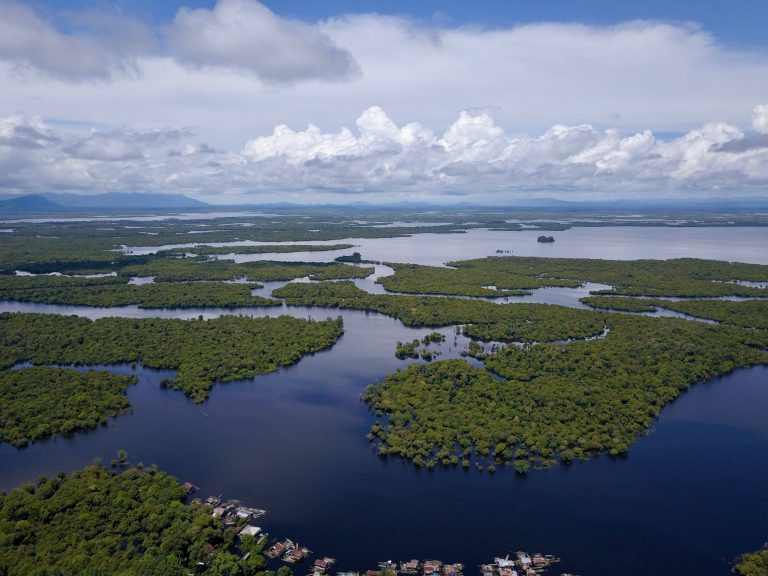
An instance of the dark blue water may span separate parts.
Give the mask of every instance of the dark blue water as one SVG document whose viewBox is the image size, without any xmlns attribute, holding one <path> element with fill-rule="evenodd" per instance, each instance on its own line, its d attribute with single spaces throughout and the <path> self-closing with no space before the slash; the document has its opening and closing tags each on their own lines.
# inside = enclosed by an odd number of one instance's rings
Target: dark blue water
<svg viewBox="0 0 768 576">
<path fill-rule="evenodd" d="M 344 311 L 345 335 L 332 349 L 304 358 L 294 366 L 247 381 L 214 386 L 209 401 L 196 406 L 179 392 L 160 388 L 160 379 L 173 373 L 136 368 L 140 382 L 128 392 L 134 411 L 97 430 L 37 444 L 22 450 L 0 443 L 0 488 L 7 489 L 40 476 L 76 469 L 101 456 L 108 463 L 119 449 L 127 449 L 131 463 L 153 463 L 184 481 L 196 483 L 204 495 L 221 493 L 269 511 L 258 523 L 273 535 L 298 540 L 319 554 L 340 558 L 338 569 L 362 570 L 386 559 L 433 558 L 466 563 L 468 576 L 479 573 L 474 566 L 517 549 L 557 554 L 564 559 L 551 573 L 572 572 L 584 575 L 728 575 L 730 562 L 737 554 L 760 547 L 768 535 L 768 367 L 749 368 L 697 385 L 665 409 L 651 434 L 636 441 L 626 459 L 603 457 L 520 477 L 503 468 L 494 475 L 459 469 L 424 471 L 398 460 L 377 458 L 365 437 L 373 419 L 359 398 L 366 385 L 407 364 L 393 357 L 395 342 L 420 337 L 432 330 L 404 328 L 400 322 L 374 313 Z M 725 258 L 738 253 L 738 260 L 767 263 L 768 237 L 764 229 L 595 228 L 557 232 L 554 246 L 535 243 L 537 232 L 511 233 L 473 231 L 465 235 L 421 235 L 410 238 L 354 240 L 365 258 L 437 264 L 450 260 L 491 255 L 498 249 L 513 249 L 515 254 L 574 257 L 659 258 L 686 256 Z M 209 318 L 223 314 L 290 315 L 322 319 L 338 312 L 314 308 L 287 307 L 239 309 L 143 310 L 131 306 L 107 309 L 0 302 L 0 311 L 12 310 L 102 316 Z M 552 288 L 513 301 L 542 301 L 577 307 L 589 287 L 575 290 Z M 467 341 L 448 330 L 442 358 L 454 356 Z M 371 278 L 355 281 L 363 290 L 382 291 Z M 132 366 L 115 366 L 113 372 L 133 372 Z M 283 253 L 274 259 L 291 259 L 297 255 Z M 329 254 L 307 253 L 325 261 Z M 264 295 L 280 283 L 267 283 Z"/>
<path fill-rule="evenodd" d="M 109 462 L 120 448 L 128 451 L 131 462 L 151 464 L 200 486 L 202 495 L 221 493 L 269 511 L 259 524 L 275 536 L 296 538 L 319 554 L 340 558 L 339 568 L 366 569 L 380 560 L 433 557 L 467 564 L 472 575 L 477 564 L 516 549 L 558 554 L 565 560 L 556 569 L 586 575 L 727 574 L 729 561 L 741 552 L 759 547 L 768 536 L 768 368 L 756 367 L 696 385 L 664 411 L 652 434 L 637 441 L 626 459 L 600 458 L 518 477 L 508 468 L 493 475 L 458 469 L 418 470 L 403 461 L 376 457 L 365 437 L 373 419 L 359 398 L 367 384 L 406 364 L 393 357 L 394 342 L 422 336 L 431 330 L 404 328 L 400 322 L 375 314 L 344 312 L 346 334 L 332 349 L 307 357 L 292 367 L 248 381 L 215 386 L 208 402 L 197 406 L 178 392 L 160 388 L 159 381 L 172 372 L 135 368 L 140 382 L 128 392 L 134 411 L 94 431 L 40 443 L 21 451 L 0 443 L 0 487 L 7 489 L 45 474 L 79 468 L 98 456 Z M 465 342 L 448 329 L 443 358 L 453 356 Z M 315 309 L 313 315 L 321 319 L 329 313 Z M 110 369 L 130 373 L 130 365 Z"/>
</svg>

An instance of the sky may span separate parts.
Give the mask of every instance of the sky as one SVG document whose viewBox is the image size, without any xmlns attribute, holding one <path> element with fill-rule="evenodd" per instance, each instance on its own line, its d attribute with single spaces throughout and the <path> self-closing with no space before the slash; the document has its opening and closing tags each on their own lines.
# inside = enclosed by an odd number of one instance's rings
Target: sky
<svg viewBox="0 0 768 576">
<path fill-rule="evenodd" d="M 182 1 L 0 0 L 0 195 L 63 191 L 87 194 L 115 191 L 181 193 L 213 203 L 400 201 L 513 203 L 520 198 L 605 199 L 768 196 L 768 3 L 763 0 L 622 1 L 596 0 L 439 1 L 189 0 Z"/>
</svg>

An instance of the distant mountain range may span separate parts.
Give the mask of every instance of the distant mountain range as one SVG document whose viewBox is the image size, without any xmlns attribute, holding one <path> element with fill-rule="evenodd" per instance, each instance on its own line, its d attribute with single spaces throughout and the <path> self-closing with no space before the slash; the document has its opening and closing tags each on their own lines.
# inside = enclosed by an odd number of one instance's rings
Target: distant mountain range
<svg viewBox="0 0 768 576">
<path fill-rule="evenodd" d="M 130 193 L 108 193 L 92 195 L 57 193 L 49 194 L 33 194 L 20 196 L 0 198 L 0 215 L 37 214 L 125 210 L 130 211 L 166 211 L 170 210 L 210 208 L 209 204 L 178 194 Z"/>
<path fill-rule="evenodd" d="M 614 211 L 618 213 L 637 212 L 677 212 L 696 211 L 726 213 L 732 211 L 738 212 L 751 211 L 768 211 L 768 196 L 761 198 L 749 197 L 727 198 L 668 198 L 652 198 L 637 200 L 587 200 L 569 201 L 552 198 L 527 198 L 511 200 L 508 204 L 486 204 L 467 202 L 456 203 L 404 202 L 381 204 L 358 202 L 343 204 L 310 204 L 280 203 L 248 204 L 233 206 L 210 205 L 211 209 L 254 209 L 275 211 L 305 209 L 325 209 L 387 211 L 461 210 L 510 211 L 577 212 L 582 211 L 603 212 Z"/>
<path fill-rule="evenodd" d="M 743 197 L 731 198 L 660 198 L 582 201 L 569 201 L 551 198 L 530 198 L 516 199 L 508 204 L 500 205 L 465 203 L 446 204 L 423 202 L 401 202 L 383 205 L 361 202 L 354 202 L 346 204 L 316 204 L 274 203 L 223 205 L 210 204 L 179 194 L 145 193 L 117 193 L 91 195 L 64 193 L 33 194 L 17 196 L 0 196 L 0 217 L 9 216 L 90 213 L 108 214 L 141 212 L 146 213 L 177 211 L 197 211 L 268 210 L 272 211 L 317 210 L 375 211 L 472 210 L 571 212 L 585 211 L 647 212 L 688 212 L 692 211 L 719 212 L 768 211 L 768 198 Z"/>
</svg>

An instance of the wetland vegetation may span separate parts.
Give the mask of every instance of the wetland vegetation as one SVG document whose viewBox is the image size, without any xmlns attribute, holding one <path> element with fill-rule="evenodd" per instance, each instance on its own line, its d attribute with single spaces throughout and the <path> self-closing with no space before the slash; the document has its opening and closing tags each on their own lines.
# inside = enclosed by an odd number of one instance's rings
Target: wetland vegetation
<svg viewBox="0 0 768 576">
<path fill-rule="evenodd" d="M 209 281 L 148 283 L 139 285 L 129 284 L 127 277 L 115 276 L 88 278 L 57 276 L 0 276 L 0 300 L 107 307 L 135 304 L 142 308 L 234 307 L 247 306 L 271 306 L 280 305 L 280 301 L 250 294 L 252 289 L 260 287 L 258 283 L 230 283 Z"/>
<path fill-rule="evenodd" d="M 273 296 L 284 299 L 290 305 L 313 306 L 374 311 L 400 319 L 406 326 L 421 327 L 434 327 L 465 324 L 464 333 L 473 338 L 511 342 L 555 341 L 599 335 L 605 327 L 604 313 L 569 308 L 547 304 L 516 304 L 500 305 L 481 300 L 454 298 L 438 298 L 427 296 L 385 295 L 369 294 L 349 282 L 321 282 L 317 283 L 291 283 L 273 291 Z"/>
<path fill-rule="evenodd" d="M 688 258 L 665 260 L 605 260 L 574 258 L 544 258 L 536 257 L 495 256 L 482 259 L 448 262 L 449 268 L 409 265 L 394 265 L 395 274 L 378 280 L 387 290 L 408 293 L 422 293 L 492 297 L 513 295 L 536 288 L 548 286 L 577 286 L 586 281 L 610 285 L 612 289 L 594 293 L 610 295 L 700 297 L 727 296 L 759 296 L 768 294 L 765 289 L 737 284 L 738 281 L 768 282 L 768 266 Z"/>
<path fill-rule="evenodd" d="M 332 251 L 348 249 L 355 245 L 343 243 L 344 244 L 278 244 L 258 245 L 254 246 L 248 245 L 223 246 L 217 247 L 205 245 L 198 245 L 188 248 L 176 248 L 168 250 L 160 251 L 160 254 L 174 254 L 193 253 L 199 256 L 210 255 L 247 254 L 284 253 L 325 251 Z"/>
<path fill-rule="evenodd" d="M 249 281 L 287 281 L 305 277 L 316 280 L 364 278 L 374 272 L 374 268 L 348 265 L 341 263 L 324 263 L 259 261 L 240 263 L 224 260 L 212 260 L 192 258 L 155 258 L 143 264 L 130 265 L 121 269 L 121 274 L 133 276 L 154 276 L 157 282 L 174 282 L 207 280 L 214 281 L 245 279 Z"/>
<path fill-rule="evenodd" d="M 226 528 L 219 519 L 212 516 L 210 508 L 183 502 L 187 493 L 176 479 L 152 467 L 132 467 L 116 472 L 95 464 L 67 475 L 62 472 L 51 478 L 41 477 L 6 494 L 0 492 L 0 573 L 4 576 L 52 575 L 71 576 L 102 576 L 119 574 L 126 576 L 184 576 L 192 572 L 208 576 L 275 576 L 264 571 L 264 558 L 258 554 L 260 548 L 252 537 L 236 540 L 236 531 Z"/>
<path fill-rule="evenodd" d="M 66 434 L 95 427 L 106 422 L 109 418 L 129 410 L 129 403 L 125 395 L 127 388 L 136 382 L 134 377 L 113 374 L 107 371 L 92 371 L 83 372 L 72 369 L 38 366 L 0 372 L 0 440 L 20 447 L 56 434 Z"/>
<path fill-rule="evenodd" d="M 765 296 L 766 289 L 739 283 L 768 281 L 768 266 L 691 259 L 627 261 L 509 257 L 452 262 L 449 268 L 395 264 L 395 274 L 379 281 L 391 294 L 368 294 L 347 280 L 367 277 L 374 269 L 347 264 L 365 264 L 366 249 L 328 263 L 216 260 L 221 255 L 347 249 L 353 244 L 202 247 L 201 242 L 338 240 L 453 232 L 480 226 L 501 230 L 567 229 L 571 224 L 540 221 L 535 228 L 489 214 L 422 218 L 439 226 L 400 226 L 389 217 L 360 222 L 351 216 L 232 218 L 198 221 L 8 224 L 14 229 L 0 238 L 0 299 L 97 306 L 183 307 L 277 305 L 279 301 L 250 295 L 257 282 L 310 278 L 322 282 L 289 284 L 273 293 L 290 305 L 376 311 L 396 318 L 409 327 L 454 327 L 472 339 L 463 354 L 472 359 L 435 360 L 442 334 L 398 333 L 397 356 L 435 362 L 410 365 L 367 387 L 363 398 L 377 416 L 369 435 L 379 451 L 426 467 L 477 466 L 493 472 L 505 465 L 520 472 L 607 453 L 620 458 L 640 435 L 647 433 L 664 406 L 696 382 L 742 367 L 768 362 L 767 326 L 765 301 L 664 300 L 660 297 Z M 271 371 L 336 343 L 344 330 L 340 321 L 224 317 L 211 321 L 111 318 L 95 321 L 61 315 L 1 314 L 0 319 L 0 439 L 18 446 L 47 437 L 91 428 L 130 408 L 125 393 L 133 377 L 58 366 L 134 362 L 178 372 L 164 384 L 183 391 L 197 403 L 206 399 L 214 383 L 248 378 Z M 184 506 L 177 482 L 152 469 L 133 469 L 117 474 L 97 466 L 0 495 L 0 574 L 185 574 L 190 573 L 251 575 L 265 570 L 258 550 L 245 562 L 232 537 L 208 512 Z M 502 304 L 453 296 L 501 297 L 524 294 L 540 287 L 577 287 L 587 281 L 613 287 L 583 301 L 598 309 L 580 310 L 547 304 Z M 679 319 L 639 317 L 610 312 L 621 305 L 627 310 L 652 311 L 658 306 L 723 323 L 715 326 Z M 738 573 L 751 576 L 765 564 L 762 552 L 744 556 Z M 306 381 L 305 399 L 293 424 L 307 416 L 306 407 L 326 393 Z M 131 276 L 155 276 L 153 284 L 129 285 Z M 156 247 L 157 254 L 132 254 L 127 246 Z M 75 276 L 13 276 L 14 270 Z M 195 243 L 193 248 L 169 248 L 165 245 Z M 392 337 L 383 353 L 391 363 Z M 203 480 L 225 481 L 217 471 Z M 502 255 L 512 246 L 495 244 Z M 36 366 L 10 369 L 25 361 Z M 84 274 L 113 274 L 89 279 Z"/>
<path fill-rule="evenodd" d="M 550 466 L 558 459 L 566 462 L 609 451 L 612 455 L 624 454 L 638 435 L 646 432 L 663 407 L 692 384 L 741 367 L 768 363 L 768 338 L 765 333 L 702 324 L 678 319 L 640 317 L 617 314 L 602 317 L 610 331 L 605 338 L 517 347 L 507 346 L 488 354 L 476 347 L 474 355 L 483 361 L 485 369 L 475 368 L 461 360 L 438 361 L 428 366 L 413 365 L 369 387 L 364 399 L 385 421 L 375 423 L 371 433 L 379 443 L 379 453 L 399 455 L 419 465 L 452 464 L 458 459 L 493 458 L 498 463 L 513 463 L 518 470 Z"/>
<path fill-rule="evenodd" d="M 739 576 L 766 576 L 768 573 L 768 543 L 760 550 L 755 552 L 743 554 L 739 559 L 734 568 L 733 572 Z"/>
<path fill-rule="evenodd" d="M 647 312 L 662 308 L 678 312 L 699 318 L 707 319 L 723 323 L 762 329 L 768 329 L 768 300 L 748 300 L 740 301 L 718 300 L 695 300 L 695 299 L 675 301 L 646 298 L 596 296 L 581 299 L 582 302 L 596 308 L 620 310 L 635 312 Z"/>
<path fill-rule="evenodd" d="M 249 378 L 276 370 L 297 361 L 304 355 L 327 348 L 341 337 L 344 329 L 341 320 L 312 321 L 284 316 L 276 318 L 258 318 L 227 316 L 206 320 L 104 318 L 95 321 L 80 317 L 44 314 L 2 313 L 0 317 L 0 369 L 7 369 L 20 362 L 30 362 L 37 365 L 62 364 L 94 365 L 127 362 L 141 362 L 150 368 L 166 368 L 178 370 L 176 376 L 166 381 L 168 386 L 181 390 L 195 402 L 205 401 L 214 383 Z"/>
<path fill-rule="evenodd" d="M 396 454 L 420 464 L 450 463 L 457 459 L 494 457 L 499 463 L 513 463 L 519 470 L 531 465 L 547 467 L 559 459 L 567 461 L 606 452 L 624 454 L 638 435 L 646 432 L 663 407 L 692 384 L 741 367 L 768 362 L 768 332 L 710 325 L 678 319 L 640 317 L 540 304 L 494 304 L 479 300 L 395 295 L 370 295 L 345 282 L 308 284 L 290 284 L 274 292 L 288 303 L 371 310 L 394 316 L 411 326 L 435 326 L 463 324 L 463 334 L 485 342 L 522 342 L 530 345 L 498 347 L 491 354 L 475 343 L 468 352 L 483 361 L 486 369 L 501 379 L 459 360 L 436 361 L 431 367 L 412 366 L 369 388 L 364 399 L 387 420 L 374 425 L 372 432 L 382 454 Z M 395 350 L 398 357 L 417 357 L 419 342 L 403 343 Z"/>
<path fill-rule="evenodd" d="M 426 336 L 423 338 L 405 342 L 397 341 L 395 351 L 395 357 L 399 359 L 404 360 L 409 358 L 414 359 L 420 358 L 424 360 L 430 361 L 441 354 L 440 350 L 432 349 L 428 346 L 432 343 L 437 343 L 445 341 L 445 337 L 441 334 L 436 332 Z"/>
</svg>

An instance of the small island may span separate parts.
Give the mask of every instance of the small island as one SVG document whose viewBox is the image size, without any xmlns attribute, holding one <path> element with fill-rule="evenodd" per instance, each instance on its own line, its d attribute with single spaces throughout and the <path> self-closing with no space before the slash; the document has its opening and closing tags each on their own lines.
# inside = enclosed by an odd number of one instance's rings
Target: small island
<svg viewBox="0 0 768 576">
<path fill-rule="evenodd" d="M 342 263 L 360 263 L 363 261 L 360 252 L 354 252 L 350 255 L 343 255 L 335 258 L 334 261 Z"/>
<path fill-rule="evenodd" d="M 537 241 L 541 243 L 554 243 L 556 239 L 552 236 L 540 235 L 542 236 L 538 236 Z"/>
</svg>

